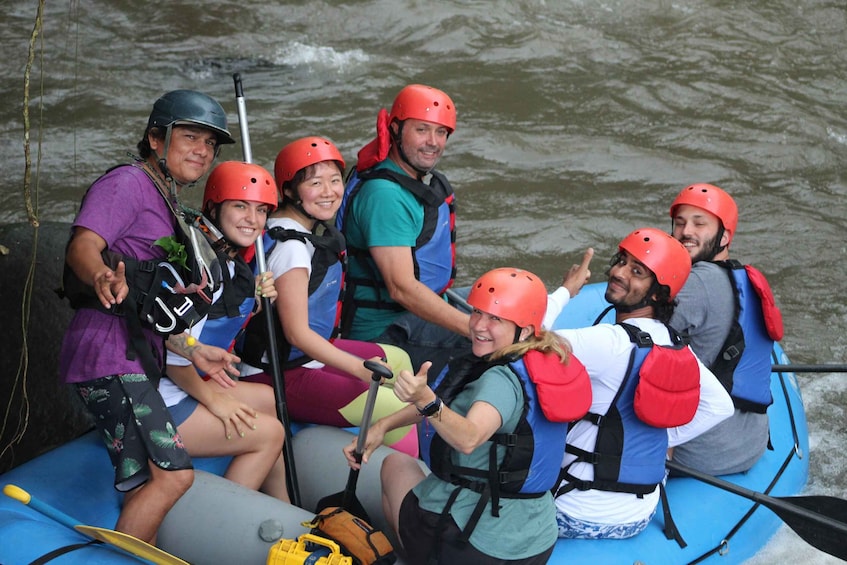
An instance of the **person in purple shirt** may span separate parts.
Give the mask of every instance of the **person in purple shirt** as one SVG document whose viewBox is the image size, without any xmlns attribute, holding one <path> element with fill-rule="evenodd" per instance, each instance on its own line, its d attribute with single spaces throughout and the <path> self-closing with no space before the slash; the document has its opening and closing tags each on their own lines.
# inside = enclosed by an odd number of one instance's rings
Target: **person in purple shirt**
<svg viewBox="0 0 847 565">
<path fill-rule="evenodd" d="M 161 369 L 166 332 L 137 324 L 138 316 L 128 312 L 137 280 L 134 266 L 145 260 L 155 264 L 169 259 L 161 241 L 173 240 L 180 226 L 184 226 L 177 198 L 181 189 L 198 181 L 210 168 L 222 145 L 235 142 L 227 129 L 226 114 L 217 100 L 196 91 L 180 90 L 165 93 L 155 103 L 138 149 L 140 157 L 132 164 L 113 168 L 94 182 L 85 195 L 73 225 L 66 253 L 66 292 L 72 279 L 88 291 L 89 300 L 70 303 L 77 309 L 65 333 L 60 354 L 60 374 L 63 381 L 73 385 L 90 411 L 107 447 L 115 470 L 115 488 L 124 494 L 123 506 L 115 528 L 154 545 L 159 525 L 170 508 L 191 485 L 194 477 L 192 464 L 156 386 Z M 167 348 L 186 357 L 222 386 L 235 386 L 227 373 L 237 374 L 234 365 L 239 359 L 220 348 L 203 345 L 184 332 L 167 336 Z M 110 254 L 118 254 L 120 261 L 109 261 Z"/>
</svg>

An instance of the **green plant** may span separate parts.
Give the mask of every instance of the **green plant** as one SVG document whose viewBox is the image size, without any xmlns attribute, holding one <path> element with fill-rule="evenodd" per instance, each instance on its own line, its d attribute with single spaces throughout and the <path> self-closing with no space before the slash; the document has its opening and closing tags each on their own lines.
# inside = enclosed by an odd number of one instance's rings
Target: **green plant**
<svg viewBox="0 0 847 565">
<path fill-rule="evenodd" d="M 180 243 L 176 240 L 174 235 L 169 236 L 157 239 L 154 244 L 164 249 L 167 254 L 167 261 L 181 266 L 184 268 L 188 269 L 187 262 L 187 253 L 184 245 Z"/>
</svg>

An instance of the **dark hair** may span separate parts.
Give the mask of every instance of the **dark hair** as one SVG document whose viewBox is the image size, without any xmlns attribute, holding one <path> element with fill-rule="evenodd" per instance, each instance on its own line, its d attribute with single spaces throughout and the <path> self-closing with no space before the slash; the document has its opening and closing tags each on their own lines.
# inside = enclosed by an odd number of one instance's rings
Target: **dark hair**
<svg viewBox="0 0 847 565">
<path fill-rule="evenodd" d="M 658 284 L 654 279 L 653 288 L 651 292 L 655 289 L 656 300 L 652 304 L 655 318 L 659 321 L 667 324 L 670 320 L 674 312 L 677 303 L 676 299 L 670 298 L 670 286 Z"/>
<path fill-rule="evenodd" d="M 159 127 L 156 126 L 146 129 L 142 138 L 137 145 L 139 156 L 143 159 L 149 158 L 153 153 L 148 137 L 150 135 L 157 139 L 164 140 L 165 136 L 165 131 Z"/>
</svg>

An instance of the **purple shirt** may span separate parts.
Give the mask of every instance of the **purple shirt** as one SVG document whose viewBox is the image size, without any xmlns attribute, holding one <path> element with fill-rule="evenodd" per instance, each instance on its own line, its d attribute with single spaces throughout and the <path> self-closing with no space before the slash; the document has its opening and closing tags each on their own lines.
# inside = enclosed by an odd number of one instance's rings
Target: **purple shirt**
<svg viewBox="0 0 847 565">
<path fill-rule="evenodd" d="M 164 250 L 152 242 L 175 233 L 173 215 L 165 201 L 153 183 L 143 171 L 135 167 L 125 166 L 113 170 L 96 181 L 89 190 L 73 225 L 86 228 L 96 233 L 105 240 L 109 249 L 127 256 L 145 260 L 165 257 Z M 90 308 L 83 308 L 76 311 L 64 335 L 59 362 L 60 375 L 64 382 L 77 383 L 112 375 L 128 373 L 145 373 L 139 361 L 126 359 L 128 333 L 125 319 Z M 156 359 L 162 359 L 163 339 L 145 328 L 144 332 Z"/>
</svg>

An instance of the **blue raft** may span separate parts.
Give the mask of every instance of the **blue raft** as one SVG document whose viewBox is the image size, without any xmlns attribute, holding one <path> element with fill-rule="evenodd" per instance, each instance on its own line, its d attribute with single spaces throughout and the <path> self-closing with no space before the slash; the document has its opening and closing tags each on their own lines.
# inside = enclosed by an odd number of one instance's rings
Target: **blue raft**
<svg viewBox="0 0 847 565">
<path fill-rule="evenodd" d="M 706 555 L 704 563 L 741 563 L 762 549 L 782 522 L 775 514 L 747 499 L 687 477 L 668 480 L 667 491 L 673 518 L 687 544 L 684 549 L 664 535 L 661 509 L 645 532 L 629 540 L 558 540 L 551 564 L 580 563 L 674 565 L 693 562 Z M 194 486 L 167 517 L 159 537 L 159 546 L 197 565 L 264 563 L 272 541 L 263 541 L 257 533 L 260 528 L 278 532 L 277 536 L 292 539 L 306 531 L 300 523 L 313 514 L 216 477 L 223 473 L 229 460 L 222 458 L 195 460 L 198 471 Z M 108 455 L 93 431 L 0 476 L 0 486 L 12 483 L 85 524 L 111 528 L 118 518 L 120 497 L 112 487 L 113 475 Z M 808 472 L 808 436 L 804 409 L 795 376 L 791 373 L 772 374 L 773 404 L 769 410 L 772 447 L 749 472 L 722 477 L 751 490 L 781 497 L 799 494 L 806 483 Z M 52 551 L 87 541 L 86 537 L 5 496 L 0 496 L 0 564 L 25 565 Z M 304 507 L 311 509 L 321 496 L 343 490 L 348 471 L 339 449 L 353 438 L 349 431 L 316 426 L 300 430 L 294 437 L 294 448 Z M 567 306 L 555 324 L 556 328 L 590 326 L 605 306 L 603 283 L 586 286 Z M 379 504 L 378 463 L 390 449 L 381 447 L 360 474 L 357 495 L 378 527 L 385 527 Z M 139 563 L 138 559 L 99 543 L 76 549 L 49 561 L 56 564 L 90 564 Z M 778 343 L 772 356 L 775 364 L 790 363 Z"/>
</svg>

